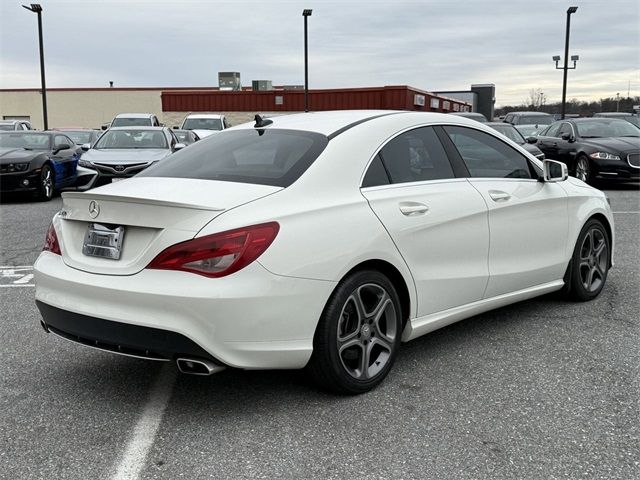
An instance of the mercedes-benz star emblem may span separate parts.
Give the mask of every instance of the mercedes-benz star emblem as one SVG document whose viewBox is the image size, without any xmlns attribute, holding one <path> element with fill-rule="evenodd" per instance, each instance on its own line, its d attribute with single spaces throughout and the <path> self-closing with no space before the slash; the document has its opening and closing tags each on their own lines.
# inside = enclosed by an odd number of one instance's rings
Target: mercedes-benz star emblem
<svg viewBox="0 0 640 480">
<path fill-rule="evenodd" d="M 91 201 L 89 204 L 89 215 L 91 218 L 95 218 L 99 215 L 100 211 L 100 207 L 98 203 L 95 201 Z"/>
</svg>

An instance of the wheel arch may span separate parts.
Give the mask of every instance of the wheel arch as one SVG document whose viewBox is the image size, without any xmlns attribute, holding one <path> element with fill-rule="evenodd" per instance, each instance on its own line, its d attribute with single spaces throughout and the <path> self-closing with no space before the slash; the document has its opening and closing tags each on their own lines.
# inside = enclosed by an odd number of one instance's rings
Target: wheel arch
<svg viewBox="0 0 640 480">
<path fill-rule="evenodd" d="M 372 259 L 361 262 L 353 267 L 342 277 L 341 281 L 355 272 L 363 270 L 373 270 L 378 271 L 388 277 L 395 287 L 400 300 L 401 313 L 402 317 L 402 327 L 405 327 L 411 315 L 411 298 L 407 282 L 401 272 L 392 264 L 387 261 L 378 259 Z"/>
</svg>

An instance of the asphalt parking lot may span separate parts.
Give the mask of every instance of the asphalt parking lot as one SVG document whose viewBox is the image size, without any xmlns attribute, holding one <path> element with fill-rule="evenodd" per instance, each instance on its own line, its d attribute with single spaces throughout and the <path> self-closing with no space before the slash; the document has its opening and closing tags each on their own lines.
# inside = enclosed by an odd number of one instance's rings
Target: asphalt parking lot
<svg viewBox="0 0 640 480">
<path fill-rule="evenodd" d="M 212 377 L 178 376 L 173 366 L 122 357 L 78 346 L 49 335 L 40 328 L 30 268 L 39 253 L 50 218 L 62 205 L 59 197 L 48 203 L 33 203 L 23 198 L 3 198 L 0 207 L 0 332 L 2 344 L 0 367 L 0 477 L 9 479 L 166 478 L 293 478 L 558 479 L 562 478 L 627 479 L 640 477 L 640 248 L 640 191 L 637 184 L 601 186 L 610 196 L 616 220 L 616 265 L 600 298 L 590 303 L 567 303 L 546 296 L 468 319 L 403 345 L 399 359 L 386 381 L 375 391 L 358 397 L 333 397 L 307 384 L 302 372 L 253 372 L 228 370 Z"/>
</svg>

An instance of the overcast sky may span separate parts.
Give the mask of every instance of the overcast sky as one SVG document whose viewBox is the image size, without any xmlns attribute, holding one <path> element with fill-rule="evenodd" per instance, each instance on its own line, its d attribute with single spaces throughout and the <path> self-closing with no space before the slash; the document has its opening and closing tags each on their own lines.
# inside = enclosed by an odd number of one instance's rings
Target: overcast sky
<svg viewBox="0 0 640 480">
<path fill-rule="evenodd" d="M 636 0 L 492 0 L 299 1 L 95 0 L 42 0 L 47 82 L 48 87 L 103 87 L 112 79 L 116 86 L 217 86 L 217 71 L 240 71 L 243 85 L 250 85 L 253 79 L 271 79 L 275 85 L 304 83 L 302 8 L 314 9 L 309 21 L 310 88 L 407 85 L 427 90 L 466 90 L 473 83 L 495 83 L 497 105 L 523 103 L 532 88 L 541 88 L 549 102 L 560 101 L 562 72 L 554 69 L 552 55 L 563 55 L 566 11 L 571 4 L 580 6 L 572 18 L 570 55 L 580 55 L 577 69 L 569 72 L 568 98 L 587 100 L 626 94 L 630 84 L 631 96 L 640 95 L 640 2 Z M 13 0 L 0 0 L 0 88 L 31 88 L 40 86 L 36 17 Z"/>
</svg>

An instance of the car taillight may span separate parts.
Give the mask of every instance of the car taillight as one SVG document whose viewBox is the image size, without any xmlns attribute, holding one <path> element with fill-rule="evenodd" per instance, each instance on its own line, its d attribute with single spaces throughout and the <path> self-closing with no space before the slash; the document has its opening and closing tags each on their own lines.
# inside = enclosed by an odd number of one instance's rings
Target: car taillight
<svg viewBox="0 0 640 480">
<path fill-rule="evenodd" d="M 45 242 L 43 247 L 43 251 L 47 251 L 51 252 L 55 254 L 62 255 L 56 232 L 52 222 L 51 223 L 46 234 L 45 238 Z"/>
<path fill-rule="evenodd" d="M 159 254 L 146 268 L 152 269 L 175 270 L 190 272 L 210 277 L 222 277 L 240 270 L 255 260 L 268 248 L 275 238 L 279 230 L 279 224 L 275 222 L 269 222 L 210 235 L 183 242 L 169 247 Z"/>
</svg>

